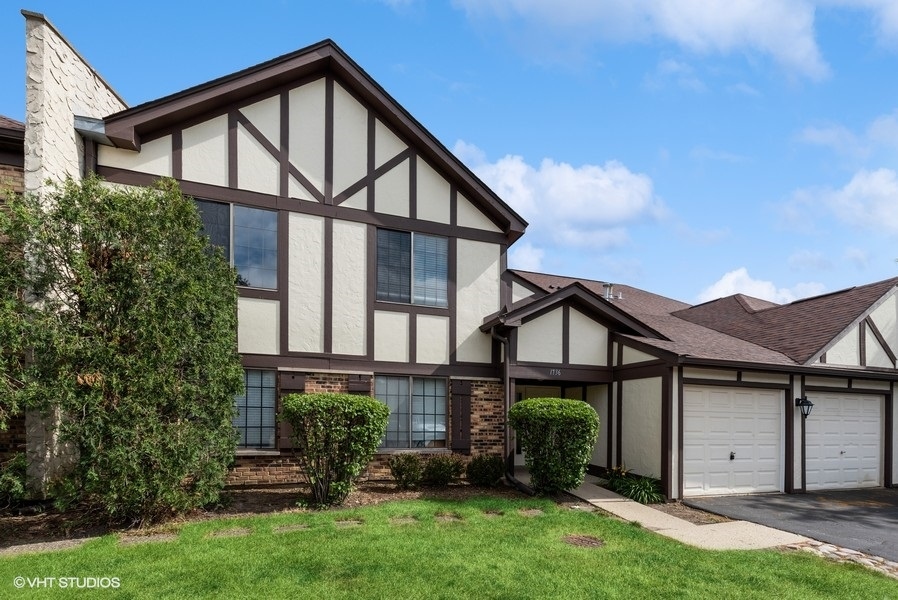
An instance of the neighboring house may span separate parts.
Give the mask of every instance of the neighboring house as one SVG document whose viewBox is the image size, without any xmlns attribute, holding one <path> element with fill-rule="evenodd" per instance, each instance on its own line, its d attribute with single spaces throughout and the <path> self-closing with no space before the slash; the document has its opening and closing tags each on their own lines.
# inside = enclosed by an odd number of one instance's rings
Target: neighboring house
<svg viewBox="0 0 898 600">
<path fill-rule="evenodd" d="M 129 109 L 41 15 L 25 12 L 28 41 L 27 70 L 44 72 L 28 79 L 25 149 L 26 190 L 39 191 L 43 180 L 93 172 L 117 184 L 146 185 L 161 176 L 174 177 L 198 203 L 207 235 L 225 250 L 240 275 L 238 345 L 245 370 L 245 393 L 238 397 L 240 445 L 231 483 L 277 483 L 296 478 L 288 428 L 276 421 L 282 395 L 300 391 L 336 391 L 374 395 L 392 408 L 388 434 L 368 474 L 386 475 L 385 460 L 393 451 L 491 453 L 522 459 L 504 420 L 508 404 L 519 399 L 549 395 L 585 400 L 598 410 L 602 423 L 590 467 L 599 470 L 623 464 L 639 473 L 659 477 L 669 499 L 692 495 L 892 485 L 895 474 L 892 393 L 898 347 L 898 302 L 894 279 L 783 306 L 739 295 L 694 307 L 631 287 L 506 269 L 507 249 L 522 235 L 527 224 L 332 42 L 326 41 L 167 97 Z M 803 421 L 794 400 L 806 396 L 816 405 L 810 418 Z M 48 464 L 54 453 L 41 449 Z"/>
<path fill-rule="evenodd" d="M 4 116 L 0 115 L 0 206 L 8 193 L 22 194 L 24 188 L 24 140 L 25 128 L 24 124 Z M 25 451 L 25 417 L 13 418 L 5 431 L 0 431 L 0 463 L 10 459 L 14 454 Z"/>
</svg>

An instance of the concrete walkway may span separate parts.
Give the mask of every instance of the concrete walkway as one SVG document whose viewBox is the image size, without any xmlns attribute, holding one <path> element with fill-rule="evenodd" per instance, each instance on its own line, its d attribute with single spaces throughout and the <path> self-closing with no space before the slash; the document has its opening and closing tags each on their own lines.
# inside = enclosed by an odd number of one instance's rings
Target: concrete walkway
<svg viewBox="0 0 898 600">
<path fill-rule="evenodd" d="M 627 521 L 639 523 L 642 527 L 687 544 L 701 548 L 717 550 L 741 550 L 771 548 L 793 544 L 799 544 L 812 541 L 803 536 L 744 521 L 733 521 L 704 525 L 697 525 L 621 496 L 598 485 L 598 479 L 588 474 L 583 484 L 575 490 L 569 490 L 569 493 L 601 509 Z M 515 475 L 522 483 L 529 484 L 529 473 L 517 471 Z"/>
</svg>

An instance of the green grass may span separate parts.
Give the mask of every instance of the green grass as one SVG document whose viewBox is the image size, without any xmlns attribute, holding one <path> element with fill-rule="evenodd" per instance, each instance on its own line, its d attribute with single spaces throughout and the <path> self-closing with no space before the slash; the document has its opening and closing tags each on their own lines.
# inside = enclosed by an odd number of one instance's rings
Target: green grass
<svg viewBox="0 0 898 600">
<path fill-rule="evenodd" d="M 485 498 L 458 502 L 426 500 L 396 502 L 353 510 L 292 513 L 261 517 L 208 521 L 184 526 L 175 541 L 122 546 L 116 536 L 107 536 L 72 550 L 0 558 L 0 598 L 64 597 L 69 598 L 314 598 L 318 599 L 401 598 L 565 598 L 663 598 L 763 599 L 780 598 L 866 600 L 898 597 L 898 582 L 856 566 L 829 562 L 806 553 L 767 551 L 702 551 L 602 515 L 564 508 L 549 501 L 533 499 L 511 501 Z M 27 589 L 16 589 L 13 584 L 16 576 L 29 578 L 66 577 L 118 577 L 121 583 L 117 590 Z M 586 535 L 603 539 L 605 546 L 597 548 L 575 547 L 562 541 L 565 535 Z M 214 537 L 215 532 L 247 527 L 253 533 L 242 537 Z M 276 532 L 277 527 L 302 524 L 308 528 L 284 533 Z M 361 525 L 340 527 L 337 520 L 361 520 Z M 543 513 L 526 517 L 519 511 L 536 508 Z M 440 514 L 453 514 L 459 521 L 440 520 Z M 399 518 L 414 518 L 412 523 L 396 523 Z"/>
</svg>

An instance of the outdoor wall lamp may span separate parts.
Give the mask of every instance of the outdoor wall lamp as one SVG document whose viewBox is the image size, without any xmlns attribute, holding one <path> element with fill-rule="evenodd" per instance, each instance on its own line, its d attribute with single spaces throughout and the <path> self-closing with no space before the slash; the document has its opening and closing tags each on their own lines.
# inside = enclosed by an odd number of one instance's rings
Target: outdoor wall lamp
<svg viewBox="0 0 898 600">
<path fill-rule="evenodd" d="M 814 405 L 807 397 L 795 398 L 795 405 L 800 408 L 801 413 L 804 418 L 809 416 Z"/>
</svg>

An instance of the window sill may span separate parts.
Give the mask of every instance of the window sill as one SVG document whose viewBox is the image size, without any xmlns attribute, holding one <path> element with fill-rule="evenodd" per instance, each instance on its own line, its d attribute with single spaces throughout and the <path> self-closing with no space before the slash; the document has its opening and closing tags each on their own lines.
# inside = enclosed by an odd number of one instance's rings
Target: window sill
<svg viewBox="0 0 898 600">
<path fill-rule="evenodd" d="M 398 448 L 378 449 L 375 454 L 380 455 L 388 455 L 405 453 L 430 454 L 451 454 L 452 452 L 451 448 L 441 447 L 428 448 L 426 447 L 417 447 L 413 448 Z"/>
<path fill-rule="evenodd" d="M 282 455 L 281 451 L 277 449 L 251 448 L 237 448 L 235 452 L 235 456 L 240 457 L 268 456 L 273 457 L 277 457 Z"/>
</svg>

